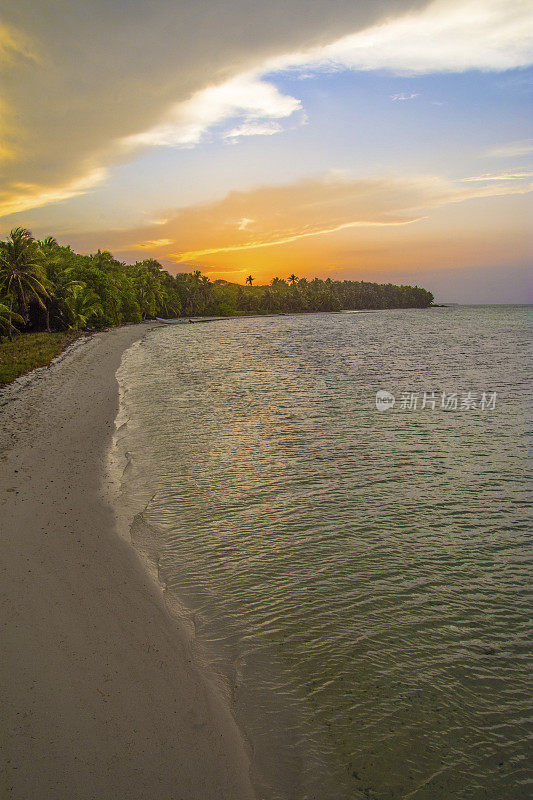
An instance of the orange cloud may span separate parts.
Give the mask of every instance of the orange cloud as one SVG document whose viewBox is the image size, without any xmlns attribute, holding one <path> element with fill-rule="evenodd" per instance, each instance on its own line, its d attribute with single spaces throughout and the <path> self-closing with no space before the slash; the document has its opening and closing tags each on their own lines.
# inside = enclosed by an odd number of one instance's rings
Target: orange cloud
<svg viewBox="0 0 533 800">
<path fill-rule="evenodd" d="M 83 194 L 104 181 L 108 172 L 102 168 L 96 168 L 79 178 L 64 185 L 50 187 L 27 183 L 17 183 L 8 190 L 0 192 L 0 217 L 44 206 L 65 200 Z"/>
<path fill-rule="evenodd" d="M 257 250 L 268 250 L 270 258 L 272 249 L 312 238 L 327 237 L 344 230 L 404 225 L 418 221 L 422 215 L 414 210 L 424 206 L 437 191 L 439 179 L 431 178 L 392 179 L 388 177 L 356 180 L 335 176 L 303 180 L 294 184 L 260 187 L 247 191 L 233 192 L 221 201 L 184 209 L 164 226 L 165 234 L 180 246 L 179 250 L 175 249 L 167 255 L 177 263 L 198 262 L 204 264 L 224 255 L 224 262 L 233 262 L 238 253 L 245 254 L 245 258 L 257 258 Z"/>
<path fill-rule="evenodd" d="M 519 220 L 522 194 L 532 189 L 525 171 L 498 181 L 491 174 L 475 180 L 453 182 L 438 176 L 385 176 L 355 179 L 337 173 L 284 185 L 262 186 L 246 191 L 236 191 L 215 202 L 185 208 L 142 230 L 94 234 L 95 243 L 135 259 L 139 250 L 156 249 L 156 256 L 175 272 L 199 268 L 212 277 L 219 277 L 242 282 L 251 271 L 257 281 L 268 281 L 276 274 L 322 275 L 347 271 L 366 274 L 411 264 L 460 263 L 462 254 L 472 264 L 491 257 L 503 247 L 507 257 L 523 240 L 512 221 Z M 465 213 L 459 204 L 469 201 L 468 226 L 465 230 Z"/>
<path fill-rule="evenodd" d="M 180 246 L 165 249 L 165 256 L 184 268 L 193 263 L 214 274 L 228 271 L 234 273 L 254 269 L 261 273 L 278 269 L 278 265 L 291 262 L 295 268 L 302 269 L 302 261 L 315 261 L 313 254 L 320 253 L 321 262 L 335 268 L 334 254 L 351 246 L 351 252 L 367 248 L 369 243 L 382 241 L 388 229 L 417 226 L 437 207 L 482 198 L 523 193 L 532 189 L 526 172 L 500 183 L 488 177 L 466 185 L 461 181 L 453 183 L 438 176 L 389 176 L 357 179 L 335 174 L 285 185 L 265 186 L 246 191 L 232 192 L 222 200 L 184 209 L 157 229 L 159 234 Z"/>
<path fill-rule="evenodd" d="M 178 261 L 187 261 L 194 260 L 206 255 L 211 255 L 221 253 L 231 253 L 244 250 L 256 250 L 260 248 L 276 246 L 291 243 L 300 239 L 329 234 L 338 232 L 346 229 L 360 227 L 375 227 L 394 226 L 410 224 L 419 221 L 424 217 L 420 217 L 409 220 L 386 222 L 357 221 L 342 223 L 331 228 L 326 228 L 290 234 L 279 238 L 265 241 L 252 241 L 246 244 L 238 245 L 231 245 L 223 247 L 175 254 L 170 255 Z"/>
</svg>

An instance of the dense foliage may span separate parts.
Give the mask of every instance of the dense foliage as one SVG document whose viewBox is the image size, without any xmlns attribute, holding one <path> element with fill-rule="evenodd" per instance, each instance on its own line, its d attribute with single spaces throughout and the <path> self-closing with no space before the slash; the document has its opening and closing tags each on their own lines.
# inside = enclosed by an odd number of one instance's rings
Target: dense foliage
<svg viewBox="0 0 533 800">
<path fill-rule="evenodd" d="M 0 333 L 11 335 L 14 330 L 64 330 L 97 329 L 159 317 L 211 315 L 217 316 L 312 311 L 336 311 L 342 309 L 368 309 L 426 307 L 433 303 L 433 295 L 423 288 L 356 281 L 309 280 L 292 275 L 286 280 L 275 277 L 269 286 L 254 286 L 251 275 L 244 286 L 220 280 L 212 281 L 198 271 L 170 276 L 154 258 L 128 265 L 117 260 L 107 250 L 91 255 L 78 254 L 68 246 L 60 246 L 52 236 L 38 242 L 26 229 L 16 227 L 5 241 L 0 242 Z"/>
</svg>

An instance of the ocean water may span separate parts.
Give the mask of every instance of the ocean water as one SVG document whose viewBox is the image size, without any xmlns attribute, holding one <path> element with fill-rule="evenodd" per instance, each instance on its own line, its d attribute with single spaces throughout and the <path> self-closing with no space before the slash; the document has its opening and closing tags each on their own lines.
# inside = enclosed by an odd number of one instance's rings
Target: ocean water
<svg viewBox="0 0 533 800">
<path fill-rule="evenodd" d="M 157 561 L 161 578 L 196 640 L 199 654 L 215 670 L 252 748 L 260 797 L 271 800 L 428 799 L 524 800 L 531 796 L 531 550 L 527 489 L 529 307 L 489 306 L 231 319 L 205 324 L 159 328 L 125 353 L 119 373 L 122 401 L 116 443 L 128 457 L 121 490 L 137 510 L 132 538 Z M 392 409 L 376 410 L 376 391 L 385 389 L 396 398 Z"/>
</svg>

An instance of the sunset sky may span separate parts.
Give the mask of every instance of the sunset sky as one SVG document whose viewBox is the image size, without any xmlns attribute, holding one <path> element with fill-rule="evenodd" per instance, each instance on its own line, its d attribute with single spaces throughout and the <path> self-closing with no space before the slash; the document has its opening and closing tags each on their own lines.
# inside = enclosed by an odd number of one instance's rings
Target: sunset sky
<svg viewBox="0 0 533 800">
<path fill-rule="evenodd" d="M 200 269 L 209 276 L 243 283 L 250 272 L 259 284 L 288 274 L 422 285 L 435 293 L 437 300 L 465 302 L 526 302 L 531 249 L 531 191 L 533 184 L 533 142 L 531 105 L 533 17 L 531 0 L 268 0 L 195 0 L 71 0 L 44 2 L 6 0 L 0 34 L 3 67 L 0 214 L 0 235 L 21 224 L 40 238 L 49 234 L 83 252 L 107 249 L 126 262 L 153 256 L 172 272 Z"/>
</svg>

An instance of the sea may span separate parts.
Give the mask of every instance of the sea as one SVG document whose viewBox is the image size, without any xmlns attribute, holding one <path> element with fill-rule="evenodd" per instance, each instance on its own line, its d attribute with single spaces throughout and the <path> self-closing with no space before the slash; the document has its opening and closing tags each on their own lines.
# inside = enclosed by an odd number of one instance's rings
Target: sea
<svg viewBox="0 0 533 800">
<path fill-rule="evenodd" d="M 525 800 L 533 795 L 531 751 L 532 717 L 531 579 L 533 570 L 528 469 L 531 307 L 497 305 L 249 317 L 156 328 L 124 354 L 118 376 L 121 398 L 113 452 L 121 467 L 121 497 L 131 510 L 131 538 L 156 571 L 172 609 L 189 632 L 199 663 L 214 676 L 249 744 L 258 796 L 264 800 Z"/>
</svg>

